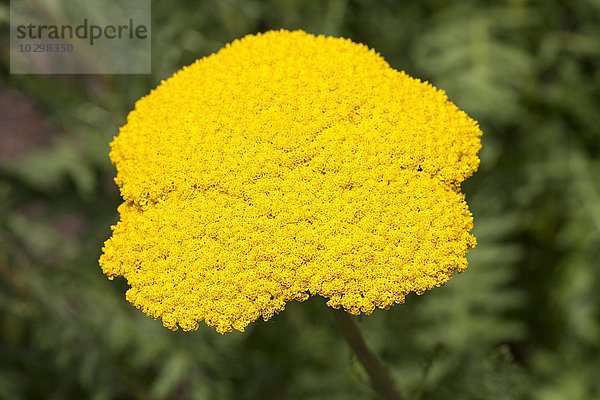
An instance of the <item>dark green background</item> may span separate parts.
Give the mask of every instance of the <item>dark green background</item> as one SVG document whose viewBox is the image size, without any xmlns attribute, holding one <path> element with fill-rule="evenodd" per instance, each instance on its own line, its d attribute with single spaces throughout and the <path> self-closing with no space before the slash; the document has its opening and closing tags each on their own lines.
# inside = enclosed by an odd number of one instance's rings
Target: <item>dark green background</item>
<svg viewBox="0 0 600 400">
<path fill-rule="evenodd" d="M 406 399 L 492 399 L 591 400 L 600 398 L 600 4 L 599 0 L 425 1 L 259 1 L 255 0 L 153 1 L 153 75 L 140 76 L 11 76 L 8 72 L 8 3 L 0 5 L 1 42 L 0 96 L 0 399 L 374 399 L 363 370 L 341 339 L 322 298 L 292 304 L 270 321 L 253 324 L 246 332 L 221 336 L 203 326 L 196 333 L 171 332 L 124 301 L 125 283 L 119 280 L 108 282 L 97 264 L 103 241 L 109 236 L 119 202 L 107 146 L 136 100 L 177 69 L 243 35 L 275 28 L 301 28 L 310 32 L 346 36 L 375 48 L 394 66 L 446 90 L 451 100 L 480 122 L 485 133 L 480 171 L 463 186 L 474 214 L 478 247 L 469 256 L 471 267 L 444 287 L 420 296 L 410 295 L 405 304 L 357 320 L 368 341 L 381 356 Z"/>
</svg>

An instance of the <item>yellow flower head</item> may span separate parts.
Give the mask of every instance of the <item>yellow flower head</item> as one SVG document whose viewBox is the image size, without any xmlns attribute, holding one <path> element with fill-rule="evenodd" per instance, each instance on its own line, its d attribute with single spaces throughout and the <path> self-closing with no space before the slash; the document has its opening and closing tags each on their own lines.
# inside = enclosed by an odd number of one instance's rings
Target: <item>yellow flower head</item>
<svg viewBox="0 0 600 400">
<path fill-rule="evenodd" d="M 125 297 L 147 314 L 160 319 L 167 328 L 195 330 L 201 320 L 221 333 L 243 329 L 261 316 L 265 321 L 284 308 L 288 300 L 306 300 L 310 294 L 328 298 L 328 305 L 357 315 L 403 302 L 407 292 L 420 293 L 448 282 L 453 272 L 466 269 L 465 253 L 476 244 L 471 231 L 472 218 L 459 185 L 478 168 L 481 131 L 476 123 L 449 101 L 442 91 L 394 69 L 376 52 L 349 40 L 281 30 L 243 37 L 178 72 L 137 103 L 113 143 L 110 155 L 118 171 L 116 179 L 124 201 L 119 208 L 120 218 L 99 262 L 106 276 L 124 276 L 131 287 Z"/>
</svg>

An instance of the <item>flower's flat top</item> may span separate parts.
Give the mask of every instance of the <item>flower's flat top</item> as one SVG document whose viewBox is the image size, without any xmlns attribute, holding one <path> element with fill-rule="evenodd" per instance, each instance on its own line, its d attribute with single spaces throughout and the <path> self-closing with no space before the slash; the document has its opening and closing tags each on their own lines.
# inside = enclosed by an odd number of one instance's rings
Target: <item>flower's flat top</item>
<svg viewBox="0 0 600 400">
<path fill-rule="evenodd" d="M 126 298 L 149 315 L 160 318 L 168 328 L 196 329 L 200 320 L 222 332 L 243 328 L 260 317 L 267 319 L 283 308 L 288 300 L 305 300 L 309 294 L 325 296 L 332 307 L 342 307 L 355 315 L 401 303 L 408 292 L 421 292 L 446 283 L 454 271 L 466 268 L 465 253 L 474 246 L 472 219 L 459 185 L 477 169 L 481 133 L 476 122 L 447 100 L 443 92 L 392 68 L 374 51 L 345 39 L 310 35 L 304 32 L 273 31 L 235 41 L 218 52 L 184 68 L 139 101 L 112 144 L 111 158 L 118 169 L 117 181 L 125 202 L 119 208 L 121 218 L 104 248 L 100 263 L 107 276 L 124 276 L 130 285 Z"/>
</svg>

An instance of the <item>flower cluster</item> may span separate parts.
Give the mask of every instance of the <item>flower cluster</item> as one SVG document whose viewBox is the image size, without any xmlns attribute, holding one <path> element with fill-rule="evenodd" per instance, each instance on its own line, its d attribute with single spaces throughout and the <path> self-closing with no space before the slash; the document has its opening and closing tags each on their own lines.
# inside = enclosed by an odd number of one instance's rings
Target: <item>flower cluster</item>
<svg viewBox="0 0 600 400">
<path fill-rule="evenodd" d="M 104 247 L 100 262 L 105 275 L 125 277 L 130 287 L 126 299 L 171 329 L 195 330 L 201 320 L 221 333 L 243 329 L 262 316 L 266 321 L 292 300 L 302 301 L 315 294 L 328 298 L 328 305 L 357 315 L 403 302 L 408 292 L 420 293 L 448 282 L 454 271 L 466 269 L 465 253 L 476 244 L 471 231 L 472 218 L 459 185 L 478 168 L 481 131 L 476 122 L 450 102 L 442 91 L 394 69 L 376 52 L 349 40 L 281 30 L 246 37 L 186 67 L 138 101 L 112 144 L 110 156 L 118 171 L 116 179 L 125 202 L 119 207 L 120 219 Z"/>
</svg>

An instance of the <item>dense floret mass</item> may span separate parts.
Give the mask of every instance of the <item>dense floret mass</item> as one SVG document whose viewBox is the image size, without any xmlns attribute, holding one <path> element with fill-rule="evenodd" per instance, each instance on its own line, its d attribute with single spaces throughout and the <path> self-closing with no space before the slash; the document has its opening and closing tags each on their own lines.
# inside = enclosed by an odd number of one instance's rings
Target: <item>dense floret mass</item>
<svg viewBox="0 0 600 400">
<path fill-rule="evenodd" d="M 243 329 L 258 318 L 269 319 L 291 300 L 305 300 L 310 295 L 324 296 L 330 305 L 357 315 L 403 302 L 409 292 L 420 293 L 446 283 L 454 272 L 466 269 L 465 253 L 476 244 L 471 231 L 472 218 L 459 185 L 479 167 L 480 131 L 478 124 L 449 101 L 442 91 L 394 69 L 376 52 L 346 39 L 311 35 L 301 31 L 272 31 L 234 41 L 218 52 L 182 69 L 138 102 L 112 144 L 111 157 L 118 171 L 116 180 L 124 200 L 119 209 L 120 218 L 99 262 L 108 277 L 123 276 L 131 287 L 125 295 L 130 302 L 172 329 L 195 330 L 201 320 L 221 333 Z"/>
</svg>

